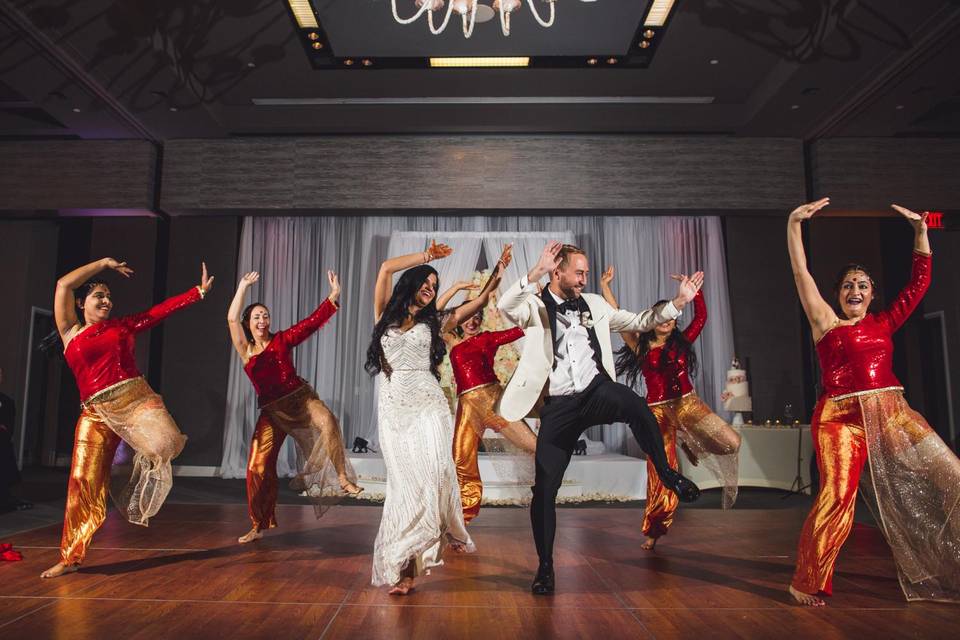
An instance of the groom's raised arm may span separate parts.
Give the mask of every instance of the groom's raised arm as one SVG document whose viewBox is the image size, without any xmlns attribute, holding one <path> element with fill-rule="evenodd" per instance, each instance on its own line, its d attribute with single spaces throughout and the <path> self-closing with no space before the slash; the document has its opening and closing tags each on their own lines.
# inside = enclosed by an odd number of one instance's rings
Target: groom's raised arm
<svg viewBox="0 0 960 640">
<path fill-rule="evenodd" d="M 524 326 L 530 318 L 530 306 L 526 303 L 531 295 L 537 295 L 537 284 L 528 282 L 528 278 L 524 276 L 507 289 L 500 297 L 497 306 L 502 315 L 511 323 L 517 326 Z"/>
<path fill-rule="evenodd" d="M 611 309 L 609 325 L 611 331 L 626 332 L 645 332 L 649 331 L 658 324 L 679 318 L 680 312 L 671 300 L 656 307 L 636 313 L 622 309 L 616 310 Z"/>
<path fill-rule="evenodd" d="M 653 308 L 637 313 L 610 308 L 610 319 L 609 324 L 611 331 L 634 331 L 645 332 L 650 330 L 658 324 L 678 318 L 683 307 L 692 300 L 703 284 L 704 278 L 703 272 L 699 271 L 688 277 L 684 275 L 670 276 L 678 282 L 677 294 L 672 300 Z"/>
</svg>

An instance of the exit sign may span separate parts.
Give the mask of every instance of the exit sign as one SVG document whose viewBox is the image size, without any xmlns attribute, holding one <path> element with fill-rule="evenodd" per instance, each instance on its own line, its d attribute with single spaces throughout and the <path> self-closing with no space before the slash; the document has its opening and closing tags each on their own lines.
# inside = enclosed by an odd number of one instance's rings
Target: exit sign
<svg viewBox="0 0 960 640">
<path fill-rule="evenodd" d="M 926 213 L 928 214 L 927 221 L 927 225 L 929 229 L 944 229 L 943 212 L 931 211 Z"/>
</svg>

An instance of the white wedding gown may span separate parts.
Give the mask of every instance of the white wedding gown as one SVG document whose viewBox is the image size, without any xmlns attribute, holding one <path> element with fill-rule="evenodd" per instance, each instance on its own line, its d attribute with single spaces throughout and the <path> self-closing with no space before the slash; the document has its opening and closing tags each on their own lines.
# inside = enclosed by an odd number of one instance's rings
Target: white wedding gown
<svg viewBox="0 0 960 640">
<path fill-rule="evenodd" d="M 380 372 L 378 407 L 379 440 L 387 472 L 387 487 L 381 522 L 374 547 L 372 585 L 393 585 L 399 581 L 403 570 L 412 558 L 415 563 L 415 575 L 427 574 L 431 567 L 442 565 L 442 551 L 449 541 L 462 543 L 472 552 L 475 548 L 465 528 L 452 448 L 454 422 L 442 389 L 430 370 L 431 331 L 427 324 L 420 323 L 405 332 L 390 328 L 381 340 L 385 357 L 392 368 L 390 379 Z"/>
</svg>

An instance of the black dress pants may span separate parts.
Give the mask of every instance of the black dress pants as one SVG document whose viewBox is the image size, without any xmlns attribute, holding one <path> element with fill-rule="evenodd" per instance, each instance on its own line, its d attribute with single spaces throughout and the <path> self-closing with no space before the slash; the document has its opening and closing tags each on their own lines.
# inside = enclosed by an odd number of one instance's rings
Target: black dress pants
<svg viewBox="0 0 960 640">
<path fill-rule="evenodd" d="M 540 413 L 540 427 L 535 457 L 536 471 L 531 508 L 531 522 L 540 563 L 552 563 L 553 550 L 556 526 L 556 498 L 576 443 L 585 430 L 592 426 L 617 422 L 627 423 L 639 445 L 650 459 L 661 478 L 670 470 L 659 426 L 645 400 L 628 387 L 611 380 L 601 373 L 597 375 L 584 391 L 573 395 L 548 397 Z"/>
</svg>

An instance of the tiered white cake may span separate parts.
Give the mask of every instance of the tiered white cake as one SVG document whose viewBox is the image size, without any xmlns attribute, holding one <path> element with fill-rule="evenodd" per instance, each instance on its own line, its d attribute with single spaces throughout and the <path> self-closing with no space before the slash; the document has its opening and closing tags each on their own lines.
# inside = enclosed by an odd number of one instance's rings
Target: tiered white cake
<svg viewBox="0 0 960 640">
<path fill-rule="evenodd" d="M 727 373 L 725 390 L 722 395 L 725 410 L 735 412 L 732 424 L 737 425 L 743 425 L 743 412 L 752 412 L 752 402 L 749 392 L 749 386 L 746 375 L 746 371 L 740 367 L 739 360 L 735 358 Z"/>
</svg>

